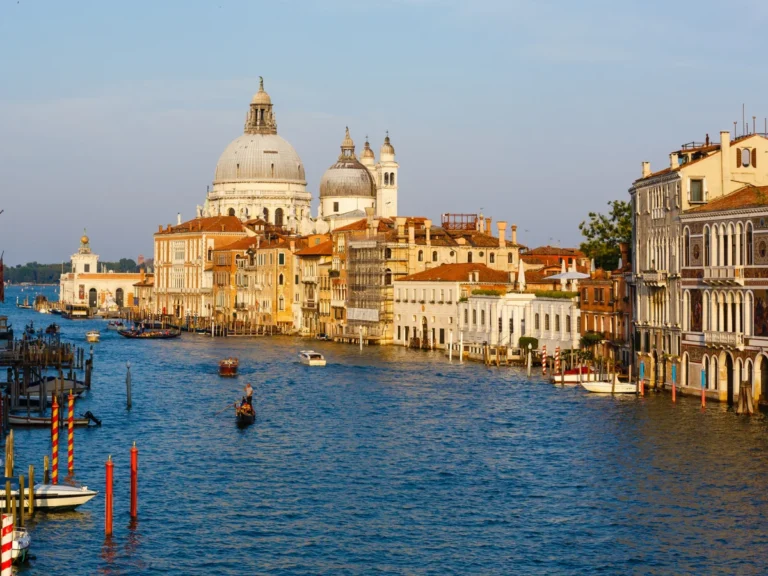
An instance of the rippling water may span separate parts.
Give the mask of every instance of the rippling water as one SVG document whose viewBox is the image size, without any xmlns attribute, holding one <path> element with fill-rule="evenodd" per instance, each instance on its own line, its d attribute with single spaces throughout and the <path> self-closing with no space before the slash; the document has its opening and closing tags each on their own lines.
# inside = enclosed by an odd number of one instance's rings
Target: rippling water
<svg viewBox="0 0 768 576">
<path fill-rule="evenodd" d="M 102 342 L 96 345 L 93 390 L 77 404 L 77 412 L 92 411 L 104 421 L 103 428 L 76 431 L 76 478 L 103 492 L 105 459 L 111 453 L 115 463 L 115 534 L 110 545 L 103 540 L 103 495 L 74 513 L 36 516 L 31 524 L 35 559 L 24 572 L 31 574 L 420 574 L 683 573 L 765 573 L 768 562 L 767 422 L 763 416 L 741 417 L 712 402 L 702 414 L 696 399 L 683 398 L 674 406 L 666 393 L 647 397 L 598 397 L 574 388 L 560 389 L 513 369 L 447 362 L 441 355 L 395 348 L 355 347 L 288 338 L 214 339 L 186 334 L 176 341 L 134 342 L 104 330 Z M 16 431 L 17 471 L 35 463 L 38 479 L 49 442 L 48 430 Z M 215 414 L 239 397 L 246 381 L 254 382 L 257 424 L 238 431 L 231 411 Z M 140 451 L 139 523 L 129 527 L 129 448 L 135 439 Z M 16 292 L 11 290 L 3 310 L 20 330 L 29 319 L 41 324 L 56 318 L 13 309 Z M 309 345 L 325 353 L 327 368 L 308 368 L 295 361 L 296 351 Z M 60 320 L 65 339 L 83 343 L 85 331 L 105 322 Z M 241 377 L 221 380 L 216 374 L 218 360 L 231 354 L 241 358 Z M 132 362 L 133 409 L 125 410 L 125 361 Z"/>
</svg>

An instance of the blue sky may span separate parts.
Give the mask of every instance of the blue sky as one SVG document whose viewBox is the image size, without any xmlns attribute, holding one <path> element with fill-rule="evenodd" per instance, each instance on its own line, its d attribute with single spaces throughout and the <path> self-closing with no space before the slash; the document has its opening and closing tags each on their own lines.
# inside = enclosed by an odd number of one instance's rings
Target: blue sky
<svg viewBox="0 0 768 576">
<path fill-rule="evenodd" d="M 75 251 L 82 229 L 87 226 L 94 250 L 107 260 L 152 253 L 152 235 L 158 225 L 174 222 L 178 211 L 186 220 L 203 201 L 220 153 L 241 131 L 246 108 L 262 74 L 275 106 L 280 134 L 293 144 L 305 163 L 309 188 L 315 197 L 322 172 L 334 162 L 347 124 L 360 150 L 367 133 L 376 151 L 389 129 L 400 166 L 400 213 L 438 218 L 442 212 L 478 212 L 519 225 L 519 241 L 532 246 L 544 244 L 578 245 L 578 225 L 590 210 L 603 210 L 610 199 L 625 198 L 645 159 L 656 169 L 666 166 L 668 153 L 685 142 L 712 137 L 741 119 L 742 102 L 761 128 L 768 109 L 763 99 L 768 83 L 762 64 L 768 4 L 748 0 L 733 6 L 722 2 L 449 0 L 143 1 L 128 2 L 0 0 L 0 209 L 0 245 L 9 263 L 62 261 Z"/>
</svg>

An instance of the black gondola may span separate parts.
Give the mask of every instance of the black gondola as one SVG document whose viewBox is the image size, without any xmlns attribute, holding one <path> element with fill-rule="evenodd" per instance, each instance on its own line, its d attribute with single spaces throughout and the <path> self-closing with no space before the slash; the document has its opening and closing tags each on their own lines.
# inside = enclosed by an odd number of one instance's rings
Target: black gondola
<svg viewBox="0 0 768 576">
<path fill-rule="evenodd" d="M 236 422 L 238 427 L 243 427 L 251 425 L 255 422 L 256 415 L 252 405 L 245 401 L 244 401 L 239 405 L 235 402 Z"/>
<path fill-rule="evenodd" d="M 148 330 L 119 330 L 118 334 L 126 338 L 137 339 L 167 339 L 179 337 L 181 333 L 179 330 L 169 330 L 171 329 L 161 330 L 152 329 Z"/>
</svg>

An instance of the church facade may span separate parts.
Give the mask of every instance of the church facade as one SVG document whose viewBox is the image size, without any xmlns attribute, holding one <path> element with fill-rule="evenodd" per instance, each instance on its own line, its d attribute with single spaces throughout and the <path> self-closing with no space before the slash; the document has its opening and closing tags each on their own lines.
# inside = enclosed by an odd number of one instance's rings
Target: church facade
<svg viewBox="0 0 768 576">
<path fill-rule="evenodd" d="M 308 191 L 303 162 L 293 146 L 278 134 L 276 117 L 271 99 L 261 80 L 259 89 L 252 99 L 246 116 L 244 132 L 227 146 L 218 161 L 212 186 L 203 205 L 197 207 L 197 217 L 211 217 L 234 216 L 245 222 L 257 220 L 299 234 L 325 233 L 365 217 L 365 208 L 374 208 L 377 217 L 396 217 L 399 177 L 394 148 L 388 134 L 381 148 L 378 163 L 367 139 L 360 160 L 355 153 L 355 146 L 347 129 L 338 160 L 323 175 L 319 188 L 320 205 L 317 219 L 311 215 L 312 194 Z"/>
</svg>

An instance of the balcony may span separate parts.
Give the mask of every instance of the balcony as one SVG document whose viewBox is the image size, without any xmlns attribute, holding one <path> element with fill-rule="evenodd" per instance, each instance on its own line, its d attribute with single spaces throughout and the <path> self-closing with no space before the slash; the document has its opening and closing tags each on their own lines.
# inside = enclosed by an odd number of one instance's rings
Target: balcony
<svg viewBox="0 0 768 576">
<path fill-rule="evenodd" d="M 704 338 L 706 346 L 728 348 L 735 348 L 742 349 L 744 345 L 744 334 L 741 332 L 734 333 L 714 331 L 704 331 Z"/>
<path fill-rule="evenodd" d="M 641 275 L 642 281 L 646 283 L 646 285 L 657 287 L 661 287 L 665 285 L 669 273 L 665 270 L 648 270 L 642 272 Z"/>
<path fill-rule="evenodd" d="M 704 273 L 703 280 L 706 284 L 718 286 L 744 286 L 744 270 L 742 266 L 723 266 L 719 267 L 705 267 L 703 271 Z"/>
<path fill-rule="evenodd" d="M 307 283 L 317 283 L 318 279 L 318 278 L 316 274 L 305 274 L 301 276 L 301 281 Z"/>
<path fill-rule="evenodd" d="M 316 302 L 313 300 L 307 300 L 302 304 L 302 308 L 309 309 L 315 309 L 316 307 Z"/>
<path fill-rule="evenodd" d="M 331 302 L 331 306 L 337 308 L 345 308 L 346 304 L 345 300 L 336 299 L 332 299 Z"/>
</svg>

